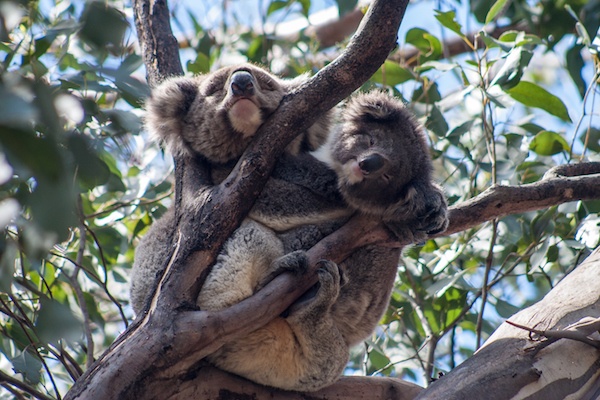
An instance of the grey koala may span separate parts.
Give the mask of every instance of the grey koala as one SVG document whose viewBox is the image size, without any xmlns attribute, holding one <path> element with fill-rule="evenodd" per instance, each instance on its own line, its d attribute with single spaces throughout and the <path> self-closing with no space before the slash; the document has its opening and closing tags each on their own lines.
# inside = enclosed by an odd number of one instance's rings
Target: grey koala
<svg viewBox="0 0 600 400">
<path fill-rule="evenodd" d="M 290 80 L 281 79 L 261 68 L 250 63 L 221 68 L 213 73 L 192 77 L 176 77 L 168 79 L 152 91 L 151 97 L 146 104 L 145 124 L 151 136 L 164 142 L 169 151 L 174 155 L 186 152 L 204 157 L 212 167 L 211 174 L 216 184 L 225 178 L 244 151 L 260 126 L 278 107 L 284 96 L 305 81 L 307 77 L 303 76 Z M 156 287 L 155 278 L 162 269 L 165 259 L 169 253 L 169 233 L 175 229 L 174 212 L 172 208 L 153 224 L 136 249 L 134 264 L 132 268 L 130 298 L 134 312 L 138 315 Z M 329 131 L 329 115 L 325 115 L 304 133 L 291 142 L 286 150 L 286 154 L 296 154 L 316 149 L 324 143 Z M 325 211 L 329 204 L 326 199 L 311 203 L 310 213 L 315 214 L 319 209 Z M 265 191 L 279 192 L 281 184 L 270 182 Z"/>
<path fill-rule="evenodd" d="M 424 132 L 401 102 L 381 92 L 355 95 L 342 112 L 342 119 L 325 146 L 315 154 L 324 164 L 307 154 L 283 158 L 276 167 L 271 179 L 286 183 L 287 195 L 274 196 L 270 191 L 262 192 L 249 218 L 227 241 L 200 293 L 198 303 L 201 309 L 219 310 L 249 297 L 275 276 L 286 270 L 301 274 L 308 268 L 305 250 L 341 225 L 355 210 L 381 219 L 397 235 L 409 234 L 418 239 L 447 228 L 447 207 L 443 191 L 431 181 L 432 168 Z M 285 314 L 243 338 L 226 344 L 208 358 L 216 366 L 262 384 L 289 390 L 312 391 L 332 383 L 340 376 L 347 362 L 350 347 L 357 344 L 371 334 L 387 307 L 397 271 L 401 249 L 370 245 L 357 250 L 339 265 L 326 261 L 322 261 L 318 271 L 319 283 L 293 305 Z M 338 207 L 338 218 L 329 218 L 322 214 L 319 223 L 283 227 L 281 222 L 295 220 L 277 215 L 277 211 L 290 210 L 294 217 L 309 215 L 305 212 L 306 203 L 320 197 L 330 200 L 328 216 Z M 338 189 L 348 206 L 337 201 L 331 193 L 332 188 Z M 298 190 L 308 190 L 310 194 L 303 198 Z"/>
</svg>

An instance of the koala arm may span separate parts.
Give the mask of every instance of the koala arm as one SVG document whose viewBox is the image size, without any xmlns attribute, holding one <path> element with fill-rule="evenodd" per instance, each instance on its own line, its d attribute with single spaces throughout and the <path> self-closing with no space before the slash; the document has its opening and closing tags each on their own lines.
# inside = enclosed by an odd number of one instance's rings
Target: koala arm
<svg viewBox="0 0 600 400">
<path fill-rule="evenodd" d="M 249 217 L 278 232 L 283 232 L 301 226 L 321 223 L 342 218 L 348 217 L 352 212 L 344 202 L 337 188 L 337 178 L 335 173 L 327 166 L 308 154 L 301 154 L 297 156 L 285 155 L 279 160 L 271 177 L 250 212 Z"/>
</svg>

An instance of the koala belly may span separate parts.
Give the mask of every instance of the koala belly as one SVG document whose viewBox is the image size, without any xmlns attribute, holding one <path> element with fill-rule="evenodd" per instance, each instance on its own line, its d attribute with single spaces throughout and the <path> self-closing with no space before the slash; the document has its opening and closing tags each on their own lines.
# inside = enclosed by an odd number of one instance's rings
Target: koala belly
<svg viewBox="0 0 600 400">
<path fill-rule="evenodd" d="M 219 350 L 208 357 L 213 364 L 222 369 L 244 377 L 258 383 L 287 390 L 307 390 L 306 386 L 302 382 L 318 371 L 318 366 L 311 365 L 310 357 L 304 353 L 295 337 L 293 330 L 284 318 L 277 318 L 268 324 L 238 340 L 226 344 Z"/>
</svg>

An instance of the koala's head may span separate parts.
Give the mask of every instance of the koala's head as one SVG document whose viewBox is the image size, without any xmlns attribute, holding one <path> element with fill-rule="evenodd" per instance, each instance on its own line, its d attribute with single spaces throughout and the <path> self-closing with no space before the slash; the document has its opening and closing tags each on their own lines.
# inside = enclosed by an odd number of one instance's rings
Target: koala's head
<svg viewBox="0 0 600 400">
<path fill-rule="evenodd" d="M 357 95 L 350 99 L 342 115 L 342 123 L 332 138 L 330 149 L 331 163 L 338 176 L 339 188 L 346 201 L 352 206 L 365 211 L 380 212 L 390 204 L 405 196 L 413 178 L 428 179 L 431 174 L 431 165 L 428 146 L 423 130 L 417 122 L 411 112 L 407 110 L 401 101 L 381 92 L 376 91 Z"/>
<path fill-rule="evenodd" d="M 212 73 L 192 78 L 180 77 L 168 79 L 153 91 L 147 103 L 146 123 L 150 132 L 165 142 L 172 153 L 191 152 L 200 154 L 215 163 L 223 163 L 239 158 L 260 126 L 278 107 L 284 96 L 305 80 L 305 76 L 292 80 L 283 80 L 257 66 L 250 64 L 242 64 L 222 68 Z M 309 138 L 310 147 L 316 147 L 324 141 L 325 136 L 324 129 Z"/>
</svg>

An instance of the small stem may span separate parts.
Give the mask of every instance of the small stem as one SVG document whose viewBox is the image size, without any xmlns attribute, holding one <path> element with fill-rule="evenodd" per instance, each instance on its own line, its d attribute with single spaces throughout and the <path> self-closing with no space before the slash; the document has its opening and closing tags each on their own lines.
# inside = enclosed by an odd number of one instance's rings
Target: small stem
<svg viewBox="0 0 600 400">
<path fill-rule="evenodd" d="M 482 293 L 481 300 L 482 302 L 479 314 L 477 319 L 476 334 L 476 348 L 479 349 L 481 345 L 482 338 L 481 336 L 482 332 L 483 318 L 485 307 L 487 302 L 488 292 L 490 288 L 488 287 L 489 277 L 493 261 L 493 252 L 497 235 L 498 220 L 494 219 L 492 222 L 492 237 L 490 243 L 488 254 L 486 259 L 486 263 L 484 275 L 484 280 L 482 286 Z"/>
</svg>

